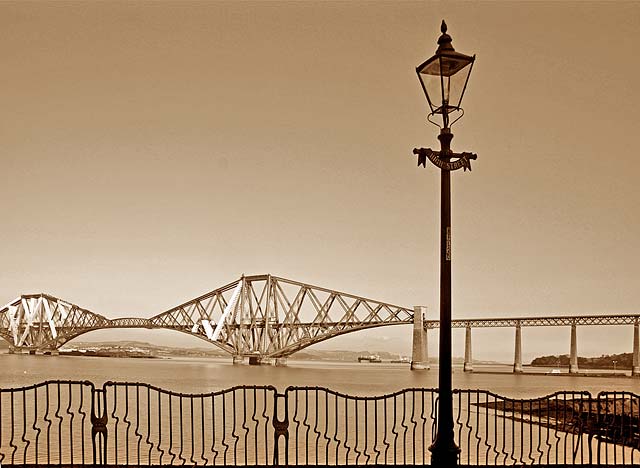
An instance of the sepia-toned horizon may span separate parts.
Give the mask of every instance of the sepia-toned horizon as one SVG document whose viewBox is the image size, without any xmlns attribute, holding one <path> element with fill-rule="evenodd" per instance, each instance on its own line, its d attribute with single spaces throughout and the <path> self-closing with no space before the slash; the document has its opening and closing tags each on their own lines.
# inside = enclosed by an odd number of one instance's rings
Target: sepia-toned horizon
<svg viewBox="0 0 640 468">
<path fill-rule="evenodd" d="M 463 104 L 465 117 L 453 126 L 453 150 L 477 152 L 472 171 L 452 174 L 453 318 L 640 313 L 640 189 L 637 180 L 640 164 L 635 145 L 640 120 L 639 65 L 634 59 L 640 39 L 640 2 L 114 2 L 0 2 L 0 55 L 3 59 L 0 166 L 1 173 L 0 304 L 26 293 L 47 292 L 111 318 L 124 316 L 149 317 L 247 274 L 272 274 L 408 307 L 426 305 L 429 319 L 438 318 L 439 244 L 439 175 L 435 167 L 417 168 L 413 147 L 437 147 L 437 128 L 426 122 L 427 107 L 414 67 L 434 53 L 443 17 L 457 51 L 478 55 Z M 325 348 L 378 349 L 408 354 L 411 347 L 410 327 L 390 327 L 350 334 L 321 344 Z M 625 327 L 584 327 L 579 330 L 579 353 L 583 356 L 631 352 L 632 330 Z M 523 331 L 524 357 L 569 353 L 569 329 L 540 327 Z M 474 358 L 509 360 L 513 353 L 513 330 L 479 330 L 474 333 Z M 110 340 L 117 337 L 192 346 L 203 343 L 162 331 L 99 331 L 78 340 Z M 455 330 L 453 355 L 462 356 L 464 332 Z M 434 356 L 438 337 L 429 334 L 431 352 Z"/>
</svg>

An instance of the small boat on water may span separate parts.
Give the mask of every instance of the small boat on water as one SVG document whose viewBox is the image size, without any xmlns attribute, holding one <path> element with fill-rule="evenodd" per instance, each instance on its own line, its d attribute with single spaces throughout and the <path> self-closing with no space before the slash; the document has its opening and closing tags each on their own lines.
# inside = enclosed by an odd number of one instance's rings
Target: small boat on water
<svg viewBox="0 0 640 468">
<path fill-rule="evenodd" d="M 375 363 L 379 363 L 383 362 L 379 355 L 369 355 L 367 356 L 359 356 L 358 358 L 358 362 L 362 363 L 363 362 Z"/>
<path fill-rule="evenodd" d="M 403 356 L 397 359 L 394 359 L 389 362 L 393 363 L 398 363 L 409 364 L 411 363 L 411 359 L 405 356 Z"/>
</svg>

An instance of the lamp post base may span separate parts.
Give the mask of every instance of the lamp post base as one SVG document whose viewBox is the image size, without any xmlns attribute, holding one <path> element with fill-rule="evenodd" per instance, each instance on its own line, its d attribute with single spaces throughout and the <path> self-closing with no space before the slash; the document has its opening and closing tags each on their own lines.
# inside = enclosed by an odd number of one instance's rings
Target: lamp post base
<svg viewBox="0 0 640 468">
<path fill-rule="evenodd" d="M 438 467 L 453 467 L 458 466 L 459 455 L 461 450 L 455 443 L 452 436 L 450 441 L 442 443 L 437 439 L 429 449 L 432 453 L 431 460 L 431 465 Z"/>
</svg>

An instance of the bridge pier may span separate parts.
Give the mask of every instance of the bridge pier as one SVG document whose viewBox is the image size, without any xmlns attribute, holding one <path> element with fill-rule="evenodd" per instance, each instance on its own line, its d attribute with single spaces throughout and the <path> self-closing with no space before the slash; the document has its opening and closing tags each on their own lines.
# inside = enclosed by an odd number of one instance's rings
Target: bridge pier
<svg viewBox="0 0 640 468">
<path fill-rule="evenodd" d="M 465 330 L 465 352 L 463 368 L 463 372 L 473 372 L 472 357 L 472 353 L 471 330 L 471 326 L 467 326 Z"/>
<path fill-rule="evenodd" d="M 633 350 L 632 372 L 632 376 L 636 377 L 640 377 L 640 324 L 637 320 L 634 324 Z"/>
<path fill-rule="evenodd" d="M 574 374 L 578 373 L 578 364 L 577 341 L 577 327 L 575 321 L 571 324 L 571 331 L 570 354 L 569 373 Z"/>
<path fill-rule="evenodd" d="M 516 325 L 515 332 L 515 351 L 514 360 L 513 373 L 523 373 L 522 360 L 522 346 L 521 329 L 521 325 L 519 320 Z"/>
<path fill-rule="evenodd" d="M 414 306 L 413 335 L 412 351 L 411 370 L 426 370 L 430 369 L 428 360 L 427 337 L 427 332 L 424 328 L 424 317 L 426 314 L 426 307 L 422 306 Z"/>
<path fill-rule="evenodd" d="M 274 363 L 275 366 L 278 367 L 286 367 L 287 365 L 287 357 L 278 357 L 280 358 L 275 358 Z"/>
<path fill-rule="evenodd" d="M 240 365 L 244 364 L 244 356 L 240 355 L 234 355 L 232 358 L 234 366 L 235 365 Z"/>
</svg>

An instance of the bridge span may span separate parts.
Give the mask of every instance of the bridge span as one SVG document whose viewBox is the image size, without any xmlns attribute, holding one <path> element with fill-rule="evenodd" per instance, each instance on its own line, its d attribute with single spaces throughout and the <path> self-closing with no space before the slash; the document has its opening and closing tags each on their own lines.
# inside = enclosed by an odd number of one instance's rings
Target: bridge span
<svg viewBox="0 0 640 468">
<path fill-rule="evenodd" d="M 171 329 L 194 336 L 213 344 L 233 356 L 234 362 L 249 358 L 256 362 L 264 361 L 281 362 L 297 351 L 336 336 L 365 329 L 393 325 L 413 324 L 413 369 L 428 368 L 427 331 L 439 327 L 438 320 L 426 320 L 426 308 L 418 306 L 412 309 L 271 275 L 246 276 L 189 301 L 149 318 L 131 317 L 111 319 L 45 293 L 22 295 L 0 308 L 0 336 L 9 342 L 12 352 L 53 352 L 70 340 L 90 331 L 113 328 Z M 633 348 L 633 375 L 640 375 L 640 314 L 610 315 L 480 318 L 452 320 L 452 327 L 466 329 L 464 371 L 472 371 L 471 332 L 473 328 L 506 327 L 515 329 L 514 372 L 522 372 L 522 327 L 555 326 L 570 326 L 570 373 L 578 372 L 576 326 L 632 325 L 634 329 Z"/>
<path fill-rule="evenodd" d="M 113 328 L 171 329 L 200 338 L 217 346 L 239 360 L 248 356 L 256 361 L 282 359 L 303 348 L 342 334 L 375 327 L 413 323 L 413 310 L 370 299 L 270 275 L 246 276 L 196 298 L 149 318 L 122 318 L 110 319 L 66 301 L 47 294 L 22 295 L 0 309 L 0 336 L 9 342 L 13 350 L 20 352 L 40 352 L 56 350 L 70 340 L 90 331 Z"/>
</svg>

